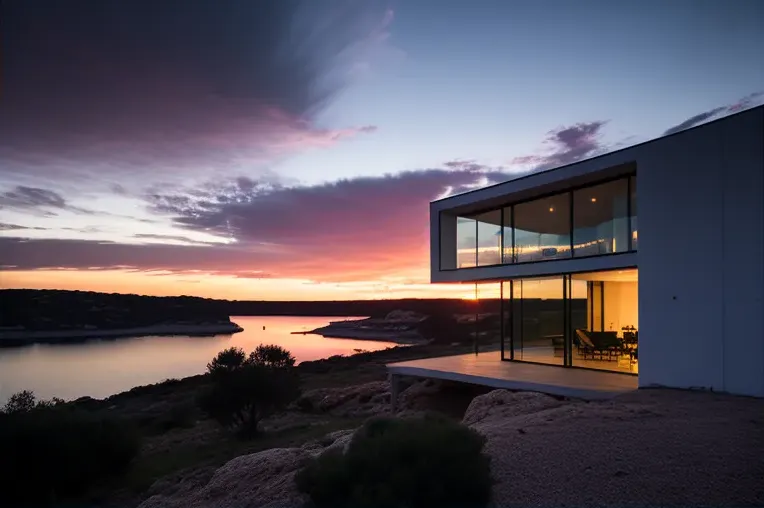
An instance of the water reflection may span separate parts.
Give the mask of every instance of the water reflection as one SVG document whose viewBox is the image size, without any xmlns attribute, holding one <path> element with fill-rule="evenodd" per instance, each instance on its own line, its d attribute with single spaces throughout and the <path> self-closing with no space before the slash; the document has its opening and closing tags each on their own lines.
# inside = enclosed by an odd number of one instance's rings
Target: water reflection
<svg viewBox="0 0 764 508">
<path fill-rule="evenodd" d="M 170 337 L 151 336 L 70 344 L 38 344 L 24 347 L 0 349 L 0 405 L 12 394 L 23 389 L 34 390 L 38 397 L 47 398 L 54 396 L 71 399 L 86 395 L 101 398 L 141 385 L 158 382 L 168 378 L 180 378 L 204 372 L 207 363 L 222 349 L 236 345 L 250 351 L 262 343 L 277 344 L 290 350 L 298 362 L 314 360 L 340 354 L 352 354 L 358 350 L 372 351 L 394 346 L 394 343 L 362 340 L 324 338 L 316 335 L 292 335 L 293 331 L 307 331 L 325 325 L 330 321 L 353 318 L 341 317 L 304 317 L 280 316 L 276 317 L 235 317 L 231 319 L 244 328 L 243 332 L 231 336 L 197 337 L 178 336 Z"/>
</svg>

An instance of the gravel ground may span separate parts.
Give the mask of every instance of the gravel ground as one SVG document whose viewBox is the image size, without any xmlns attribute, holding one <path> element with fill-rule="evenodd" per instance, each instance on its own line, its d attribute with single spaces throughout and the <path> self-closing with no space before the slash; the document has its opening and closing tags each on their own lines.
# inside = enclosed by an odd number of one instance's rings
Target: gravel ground
<svg viewBox="0 0 764 508">
<path fill-rule="evenodd" d="M 495 480 L 494 501 L 498 506 L 764 506 L 764 400 L 709 393 L 654 389 L 634 392 L 603 402 L 560 401 L 545 395 L 496 391 L 475 399 L 465 415 L 465 421 L 488 437 L 486 449 L 492 458 L 492 469 Z"/>
</svg>

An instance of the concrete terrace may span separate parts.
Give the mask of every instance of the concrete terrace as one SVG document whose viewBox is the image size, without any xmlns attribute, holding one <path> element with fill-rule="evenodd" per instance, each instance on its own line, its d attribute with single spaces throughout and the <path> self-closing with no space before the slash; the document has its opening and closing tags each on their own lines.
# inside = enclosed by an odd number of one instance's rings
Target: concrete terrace
<svg viewBox="0 0 764 508">
<path fill-rule="evenodd" d="M 477 354 L 473 353 L 392 363 L 387 365 L 391 380 L 391 388 L 394 406 L 398 390 L 398 377 L 405 376 L 453 381 L 504 389 L 542 392 L 547 394 L 592 400 L 609 398 L 638 388 L 637 376 L 608 372 L 515 362 L 502 361 L 498 350 Z"/>
</svg>

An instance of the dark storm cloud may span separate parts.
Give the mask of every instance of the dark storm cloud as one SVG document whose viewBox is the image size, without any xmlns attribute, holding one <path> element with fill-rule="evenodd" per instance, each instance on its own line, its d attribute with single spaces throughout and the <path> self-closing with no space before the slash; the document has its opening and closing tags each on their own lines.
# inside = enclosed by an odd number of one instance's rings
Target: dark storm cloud
<svg viewBox="0 0 764 508">
<path fill-rule="evenodd" d="M 374 132 L 371 125 L 336 132 L 313 129 L 308 120 L 344 86 L 354 56 L 383 32 L 390 16 L 382 0 L 358 2 L 347 0 L 131 0 L 5 0 L 0 5 L 3 58 L 3 98 L 0 108 L 0 160 L 12 161 L 4 167 L 77 169 L 80 162 L 98 163 L 108 171 L 137 170 L 160 163 L 172 170 L 192 163 L 209 169 L 266 154 L 270 145 L 330 143 L 347 135 Z"/>
</svg>

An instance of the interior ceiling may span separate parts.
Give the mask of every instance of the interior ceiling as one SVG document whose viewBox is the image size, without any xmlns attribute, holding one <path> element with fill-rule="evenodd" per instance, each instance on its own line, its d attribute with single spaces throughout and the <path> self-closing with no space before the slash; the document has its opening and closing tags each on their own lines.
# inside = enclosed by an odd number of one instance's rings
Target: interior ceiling
<svg viewBox="0 0 764 508">
<path fill-rule="evenodd" d="M 625 269 L 621 270 L 615 270 L 596 272 L 592 272 L 576 274 L 572 274 L 571 278 L 575 280 L 598 281 L 627 282 L 638 282 L 638 269 Z"/>
<path fill-rule="evenodd" d="M 578 190 L 574 192 L 574 209 L 575 227 L 580 228 L 594 227 L 610 220 L 615 216 L 625 217 L 627 213 L 625 196 L 628 192 L 626 178 L 604 184 Z M 515 227 L 520 230 L 545 234 L 567 235 L 570 231 L 570 214 L 569 193 L 564 193 L 515 205 Z M 470 216 L 469 218 L 500 227 L 502 210 L 494 210 Z"/>
</svg>

